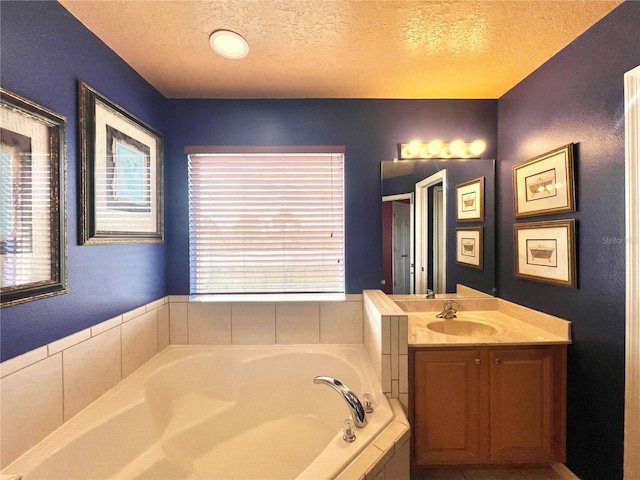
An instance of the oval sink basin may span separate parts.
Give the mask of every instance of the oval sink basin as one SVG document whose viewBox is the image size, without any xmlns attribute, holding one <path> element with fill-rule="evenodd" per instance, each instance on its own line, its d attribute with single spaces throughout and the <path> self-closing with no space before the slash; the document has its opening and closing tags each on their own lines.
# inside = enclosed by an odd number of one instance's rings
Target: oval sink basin
<svg viewBox="0 0 640 480">
<path fill-rule="evenodd" d="M 487 324 L 473 321 L 457 320 L 445 320 L 443 321 L 438 321 L 427 324 L 427 328 L 435 332 L 450 335 L 475 337 L 473 336 L 490 336 L 495 334 L 499 331 L 492 326 Z"/>
</svg>

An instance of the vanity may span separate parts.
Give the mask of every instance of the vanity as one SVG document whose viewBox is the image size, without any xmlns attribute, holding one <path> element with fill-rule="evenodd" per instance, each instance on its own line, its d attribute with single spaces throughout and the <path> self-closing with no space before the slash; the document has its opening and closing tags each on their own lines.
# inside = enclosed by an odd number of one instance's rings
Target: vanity
<svg viewBox="0 0 640 480">
<path fill-rule="evenodd" d="M 390 299 L 407 314 L 408 338 L 409 417 L 412 429 L 411 465 L 430 467 L 484 465 L 540 465 L 565 461 L 566 356 L 570 337 L 570 322 L 496 298 L 454 298 L 454 318 L 438 318 L 447 300 L 442 298 L 430 299 L 413 295 L 390 295 Z"/>
</svg>

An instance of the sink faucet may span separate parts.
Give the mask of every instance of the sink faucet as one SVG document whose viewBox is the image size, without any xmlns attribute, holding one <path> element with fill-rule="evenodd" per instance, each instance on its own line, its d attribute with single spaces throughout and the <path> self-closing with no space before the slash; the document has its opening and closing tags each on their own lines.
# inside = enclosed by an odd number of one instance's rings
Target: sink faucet
<svg viewBox="0 0 640 480">
<path fill-rule="evenodd" d="M 456 318 L 457 309 L 453 306 L 458 304 L 455 301 L 451 300 L 446 300 L 444 310 L 439 314 L 435 316 L 438 318 L 451 319 Z"/>
<path fill-rule="evenodd" d="M 339 393 L 347 403 L 349 407 L 353 421 L 356 427 L 361 428 L 367 424 L 366 414 L 363 406 L 355 394 L 339 381 L 333 377 L 325 376 L 316 376 L 313 381 L 316 384 L 325 384 L 329 386 Z"/>
</svg>

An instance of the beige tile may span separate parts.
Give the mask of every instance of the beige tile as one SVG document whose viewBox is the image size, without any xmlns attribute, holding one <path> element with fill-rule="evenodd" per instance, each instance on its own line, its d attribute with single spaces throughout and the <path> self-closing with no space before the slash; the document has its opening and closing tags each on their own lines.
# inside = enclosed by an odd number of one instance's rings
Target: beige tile
<svg viewBox="0 0 640 480">
<path fill-rule="evenodd" d="M 288 302 L 276 304 L 276 343 L 283 344 L 317 344 L 320 340 L 320 307 L 318 302 Z"/>
<path fill-rule="evenodd" d="M 462 471 L 466 480 L 524 480 L 524 478 L 518 470 L 510 469 L 470 469 Z"/>
<path fill-rule="evenodd" d="M 135 370 L 158 353 L 158 341 L 157 312 L 153 311 L 140 316 L 122 325 L 122 378 L 126 377 Z"/>
<path fill-rule="evenodd" d="M 461 470 L 448 470 L 444 469 L 428 470 L 415 469 L 411 471 L 411 480 L 466 480 Z"/>
<path fill-rule="evenodd" d="M 63 351 L 64 399 L 64 420 L 66 421 L 83 409 L 119 382 L 121 378 L 121 341 L 120 328 L 112 328 L 112 329 Z"/>
<path fill-rule="evenodd" d="M 394 414 L 394 418 L 393 421 L 402 423 L 408 426 L 409 424 L 408 420 L 406 416 L 406 411 L 401 403 L 398 399 L 389 399 L 389 403 L 391 407 Z"/>
<path fill-rule="evenodd" d="M 170 345 L 184 345 L 188 344 L 188 307 L 187 303 L 178 303 L 171 302 L 169 306 L 169 319 L 170 341 Z"/>
<path fill-rule="evenodd" d="M 63 350 L 79 343 L 91 337 L 91 333 L 90 329 L 86 329 L 68 336 L 61 339 L 48 344 L 48 355 L 50 356 Z"/>
<path fill-rule="evenodd" d="M 398 359 L 399 369 L 398 375 L 399 385 L 399 393 L 408 393 L 408 355 L 399 355 Z"/>
<path fill-rule="evenodd" d="M 391 393 L 392 389 L 391 378 L 391 364 L 390 355 L 381 355 L 381 384 L 383 392 L 387 393 Z"/>
<path fill-rule="evenodd" d="M 382 354 L 391 354 L 391 316 L 381 316 L 381 346 Z"/>
<path fill-rule="evenodd" d="M 90 329 L 92 337 L 100 334 L 106 331 L 116 327 L 122 324 L 122 317 L 121 315 L 102 322 L 94 326 Z"/>
<path fill-rule="evenodd" d="M 163 305 L 164 305 L 166 301 L 166 296 L 155 301 L 151 302 L 144 306 L 147 312 L 159 308 Z"/>
<path fill-rule="evenodd" d="M 236 303 L 232 304 L 232 343 L 240 345 L 267 344 L 275 344 L 275 304 L 270 302 L 260 302 L 252 303 Z"/>
<path fill-rule="evenodd" d="M 0 380 L 0 444 L 0 468 L 4 467 L 63 423 L 62 354 L 56 354 L 5 377 Z"/>
<path fill-rule="evenodd" d="M 170 345 L 170 333 L 169 310 L 169 305 L 170 304 L 166 303 L 157 309 L 158 321 L 158 351 L 161 351 Z"/>
<path fill-rule="evenodd" d="M 142 315 L 147 312 L 146 307 L 147 306 L 142 306 L 124 313 L 122 316 L 123 320 L 123 322 L 127 322 L 133 319 Z"/>
<path fill-rule="evenodd" d="M 398 338 L 399 354 L 404 355 L 408 354 L 408 316 L 398 316 L 399 327 Z"/>
<path fill-rule="evenodd" d="M 385 480 L 410 480 L 410 442 L 406 442 L 398 449 L 397 449 L 394 455 L 387 463 L 385 467 Z"/>
<path fill-rule="evenodd" d="M 409 426 L 403 423 L 395 421 L 388 425 L 385 429 L 374 441 L 374 445 L 383 450 L 390 448 L 394 448 L 396 443 L 404 444 L 409 437 L 410 433 Z"/>
<path fill-rule="evenodd" d="M 364 474 L 371 471 L 371 469 L 376 467 L 377 464 L 382 457 L 384 452 L 374 446 L 371 446 L 363 451 L 341 474 L 337 476 L 336 480 L 345 480 L 360 479 L 364 478 Z"/>
<path fill-rule="evenodd" d="M 231 303 L 205 302 L 192 302 L 188 304 L 188 334 L 189 344 L 212 345 L 231 344 Z"/>
<path fill-rule="evenodd" d="M 398 350 L 399 346 L 399 319 L 396 315 L 391 318 L 391 355 L 397 356 L 399 352 Z"/>
<path fill-rule="evenodd" d="M 408 411 L 409 406 L 408 395 L 409 394 L 401 393 L 398 395 L 398 399 L 405 410 L 406 411 Z"/>
<path fill-rule="evenodd" d="M 384 450 L 380 449 L 383 453 L 382 454 L 375 463 L 370 466 L 365 475 L 366 480 L 374 479 L 379 473 L 384 471 L 385 466 L 388 462 L 394 455 L 394 449 L 393 445 Z"/>
<path fill-rule="evenodd" d="M 187 295 L 170 295 L 168 298 L 169 303 L 185 303 L 189 302 L 189 296 Z"/>
<path fill-rule="evenodd" d="M 47 346 L 43 346 L 41 347 L 30 351 L 1 363 L 0 366 L 0 377 L 4 377 L 13 373 L 21 369 L 29 366 L 47 357 Z"/>
<path fill-rule="evenodd" d="M 363 344 L 363 319 L 362 304 L 359 302 L 324 302 L 320 304 L 320 342 L 326 344 Z"/>
<path fill-rule="evenodd" d="M 520 469 L 520 473 L 522 474 L 522 479 L 527 480 L 562 480 L 562 477 L 551 468 L 543 468 L 541 469 L 535 468 L 531 469 Z"/>
</svg>

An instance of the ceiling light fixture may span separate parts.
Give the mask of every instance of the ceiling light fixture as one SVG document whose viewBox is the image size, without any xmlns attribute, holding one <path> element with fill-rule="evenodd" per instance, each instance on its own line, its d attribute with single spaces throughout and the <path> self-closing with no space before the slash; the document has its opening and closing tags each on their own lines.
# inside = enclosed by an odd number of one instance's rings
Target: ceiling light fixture
<svg viewBox="0 0 640 480">
<path fill-rule="evenodd" d="M 249 47 L 247 41 L 241 36 L 233 31 L 220 29 L 222 30 L 217 30 L 212 33 L 209 40 L 212 49 L 221 56 L 231 59 L 240 59 L 245 57 L 249 51 Z"/>
</svg>

